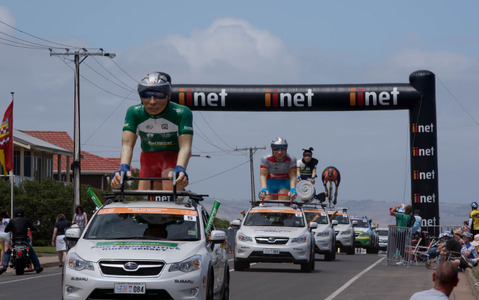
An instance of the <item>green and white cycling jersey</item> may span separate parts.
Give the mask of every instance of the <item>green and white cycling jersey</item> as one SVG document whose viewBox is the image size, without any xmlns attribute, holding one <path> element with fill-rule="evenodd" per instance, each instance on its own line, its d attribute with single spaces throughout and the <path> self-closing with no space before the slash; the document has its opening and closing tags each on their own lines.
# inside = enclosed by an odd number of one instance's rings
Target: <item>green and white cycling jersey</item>
<svg viewBox="0 0 479 300">
<path fill-rule="evenodd" d="M 163 112 L 157 115 L 149 115 L 144 108 L 143 104 L 132 106 L 127 110 L 123 131 L 127 130 L 136 134 L 141 140 L 141 149 L 145 152 L 171 151 L 178 152 L 179 148 L 178 136 L 184 134 L 193 134 L 192 118 L 193 119 L 191 110 L 187 107 L 172 102 L 169 103 Z"/>
</svg>

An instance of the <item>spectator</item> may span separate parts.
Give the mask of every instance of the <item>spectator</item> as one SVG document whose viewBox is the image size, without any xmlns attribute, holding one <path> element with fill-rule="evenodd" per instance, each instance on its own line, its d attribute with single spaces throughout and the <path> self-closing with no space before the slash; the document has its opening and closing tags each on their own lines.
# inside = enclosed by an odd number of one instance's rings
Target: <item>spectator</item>
<svg viewBox="0 0 479 300">
<path fill-rule="evenodd" d="M 475 246 L 478 251 L 479 254 L 479 234 L 478 234 L 474 236 L 474 240 L 470 243 L 474 246 Z"/>
<path fill-rule="evenodd" d="M 460 258 L 461 254 L 462 245 L 457 239 L 453 238 L 453 236 L 451 232 L 444 232 L 443 236 L 444 242 L 438 246 L 438 248 L 436 251 L 435 256 L 441 260 L 450 259 L 452 260 Z M 432 261 L 428 260 L 430 261 L 426 261 L 426 267 L 429 268 L 430 266 L 430 262 Z M 440 255 L 440 257 L 437 256 Z"/>
<path fill-rule="evenodd" d="M 406 206 L 403 204 L 397 206 L 390 209 L 390 215 L 396 218 L 396 228 L 395 236 L 396 244 L 398 248 L 401 259 L 397 264 L 407 264 L 407 262 L 402 259 L 404 256 L 405 244 L 407 236 L 408 225 L 412 216 L 410 215 L 412 210 L 411 205 Z"/>
<path fill-rule="evenodd" d="M 478 253 L 476 247 L 471 243 L 473 239 L 473 237 L 471 233 L 467 232 L 463 234 L 463 240 L 464 240 L 462 249 L 461 250 L 461 258 L 459 259 L 454 260 L 454 263 L 460 268 L 464 269 L 468 267 L 471 268 L 477 266 L 478 262 L 477 260 L 478 256 Z"/>
<path fill-rule="evenodd" d="M 469 223 L 470 231 L 473 235 L 474 236 L 477 234 L 479 234 L 479 216 L 478 203 L 476 202 L 472 202 L 471 205 L 471 211 L 469 215 Z"/>
<path fill-rule="evenodd" d="M 433 288 L 428 290 L 415 293 L 409 300 L 435 299 L 443 299 L 447 300 L 455 287 L 456 287 L 459 281 L 457 267 L 452 263 L 447 261 L 440 264 L 437 269 L 432 276 L 434 284 Z"/>
<path fill-rule="evenodd" d="M 1 255 L 1 259 L 0 263 L 2 267 L 3 266 L 3 262 L 6 249 L 10 248 L 9 247 L 10 240 L 10 233 L 5 232 L 5 229 L 8 224 L 10 220 L 7 210 L 2 210 L 0 213 L 0 237 Z"/>
<path fill-rule="evenodd" d="M 414 209 L 414 212 L 412 217 L 411 218 L 411 222 L 413 222 L 413 225 L 411 229 L 412 237 L 413 240 L 417 242 L 421 237 L 422 227 L 421 229 L 422 219 L 419 214 L 420 210 L 418 209 Z M 425 243 L 423 241 L 426 239 L 422 239 L 421 242 L 421 246 L 425 245 Z"/>
<path fill-rule="evenodd" d="M 66 220 L 65 214 L 59 213 L 57 216 L 52 238 L 52 246 L 55 246 L 58 253 L 59 267 L 62 267 L 64 262 L 66 258 L 66 248 L 65 233 L 65 229 L 71 226 L 70 222 Z"/>
<path fill-rule="evenodd" d="M 82 231 L 86 226 L 88 222 L 87 214 L 84 212 L 82 207 L 81 206 L 77 206 L 73 219 L 72 224 L 77 224 Z"/>
</svg>

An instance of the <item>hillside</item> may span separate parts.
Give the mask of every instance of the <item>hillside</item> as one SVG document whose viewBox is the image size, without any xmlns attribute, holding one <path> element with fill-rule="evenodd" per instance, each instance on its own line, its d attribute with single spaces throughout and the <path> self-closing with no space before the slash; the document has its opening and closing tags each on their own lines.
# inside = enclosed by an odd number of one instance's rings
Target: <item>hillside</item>
<svg viewBox="0 0 479 300">
<path fill-rule="evenodd" d="M 351 215 L 362 216 L 366 216 L 382 227 L 395 223 L 394 217 L 389 216 L 389 208 L 400 203 L 369 200 L 342 200 L 338 205 L 340 207 L 348 207 Z M 468 203 L 440 203 L 440 221 L 441 225 L 461 225 L 468 217 L 470 207 Z M 250 206 L 249 200 L 219 200 L 221 203 L 217 217 L 231 221 L 238 218 L 242 218 L 240 212 L 243 210 L 247 211 Z M 204 203 L 205 207 L 210 211 L 215 198 L 207 198 Z"/>
</svg>

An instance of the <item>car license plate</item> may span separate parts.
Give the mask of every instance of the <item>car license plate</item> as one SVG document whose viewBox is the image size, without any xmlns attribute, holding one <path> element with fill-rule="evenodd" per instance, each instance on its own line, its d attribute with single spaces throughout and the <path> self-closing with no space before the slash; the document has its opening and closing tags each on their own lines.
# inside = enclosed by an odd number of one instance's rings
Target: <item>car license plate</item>
<svg viewBox="0 0 479 300">
<path fill-rule="evenodd" d="M 280 253 L 279 249 L 263 249 L 263 254 L 276 254 L 276 255 Z"/>
<path fill-rule="evenodd" d="M 115 283 L 115 288 L 114 290 L 115 294 L 145 294 L 146 290 L 146 286 L 145 283 Z"/>
</svg>

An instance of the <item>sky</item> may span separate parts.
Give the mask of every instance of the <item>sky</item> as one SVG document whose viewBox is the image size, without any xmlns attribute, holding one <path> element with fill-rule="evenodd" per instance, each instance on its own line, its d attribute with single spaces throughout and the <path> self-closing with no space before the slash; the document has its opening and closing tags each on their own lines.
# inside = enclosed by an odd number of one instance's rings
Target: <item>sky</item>
<svg viewBox="0 0 479 300">
<path fill-rule="evenodd" d="M 479 106 L 476 89 L 479 83 L 479 26 L 476 14 L 479 4 L 473 1 L 296 1 L 124 1 L 84 1 L 80 4 L 61 1 L 22 1 L 4 0 L 0 4 L 0 113 L 11 103 L 11 92 L 15 92 L 14 127 L 20 130 L 67 131 L 73 138 L 74 78 L 72 56 L 51 56 L 48 47 L 56 54 L 85 47 L 90 52 L 103 51 L 116 54 L 115 58 L 90 56 L 80 63 L 80 149 L 104 157 L 119 157 L 124 116 L 128 107 L 139 103 L 136 87 L 138 80 L 151 71 L 169 72 L 174 84 L 315 84 L 408 83 L 410 74 L 418 70 L 429 70 L 436 75 L 439 194 L 440 201 L 460 203 L 478 201 L 477 158 L 479 151 Z M 254 153 L 255 192 L 259 191 L 259 158 L 269 153 L 272 139 L 280 135 L 289 142 L 289 155 L 300 158 L 303 148 L 314 147 L 313 156 L 319 160 L 318 171 L 332 165 L 340 170 L 342 179 L 338 195 L 339 200 L 380 200 L 402 203 L 410 203 L 409 122 L 408 111 L 326 112 L 194 112 L 194 131 L 193 154 L 188 167 L 191 190 L 221 199 L 247 201 L 251 196 L 249 152 L 234 149 L 265 148 Z M 139 145 L 134 150 L 133 167 L 139 167 Z M 316 188 L 319 192 L 322 188 L 317 182 Z"/>
</svg>

